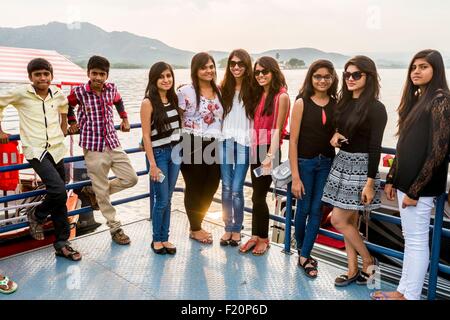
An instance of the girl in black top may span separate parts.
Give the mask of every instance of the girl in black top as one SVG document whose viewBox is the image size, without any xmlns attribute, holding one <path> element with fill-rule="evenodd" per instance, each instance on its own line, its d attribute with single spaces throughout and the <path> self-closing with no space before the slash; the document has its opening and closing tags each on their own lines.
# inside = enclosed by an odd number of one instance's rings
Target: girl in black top
<svg viewBox="0 0 450 320">
<path fill-rule="evenodd" d="M 318 60 L 310 66 L 304 82 L 293 108 L 290 126 L 289 155 L 292 174 L 292 193 L 297 199 L 295 218 L 295 232 L 297 247 L 299 254 L 298 265 L 303 268 L 307 276 L 313 278 L 317 277 L 317 261 L 310 256 L 313 246 L 318 233 L 322 216 L 321 201 L 324 187 L 331 167 L 331 163 L 335 155 L 335 151 L 329 142 L 334 133 L 333 124 L 338 82 L 337 74 L 332 63 L 326 60 Z"/>
<path fill-rule="evenodd" d="M 357 227 L 358 221 L 358 211 L 375 209 L 380 207 L 379 175 L 377 170 L 380 158 L 381 146 L 383 134 L 387 120 L 387 115 L 384 105 L 378 101 L 379 91 L 379 81 L 375 64 L 370 58 L 363 56 L 356 56 L 345 64 L 344 81 L 339 97 L 335 116 L 336 132 L 331 140 L 331 145 L 340 149 L 334 160 L 324 191 L 322 200 L 334 206 L 331 221 L 334 227 L 344 235 L 348 261 L 348 274 L 339 276 L 335 281 L 335 286 L 345 286 L 355 281 L 359 284 L 366 284 L 372 269 L 368 268 L 378 262 L 371 256 L 365 245 Z M 363 259 L 363 268 L 359 272 L 357 257 L 359 253 Z"/>
<path fill-rule="evenodd" d="M 424 280 L 427 271 L 429 259 L 429 225 L 435 197 L 445 192 L 446 187 L 450 133 L 450 94 L 446 79 L 444 63 L 441 54 L 435 50 L 424 50 L 415 55 L 409 67 L 406 83 L 399 109 L 398 138 L 396 157 L 386 180 L 385 192 L 388 199 L 394 200 L 397 193 L 405 245 L 402 277 L 396 292 L 376 292 L 371 296 L 376 299 L 399 299 L 416 300 L 420 299 Z"/>
</svg>

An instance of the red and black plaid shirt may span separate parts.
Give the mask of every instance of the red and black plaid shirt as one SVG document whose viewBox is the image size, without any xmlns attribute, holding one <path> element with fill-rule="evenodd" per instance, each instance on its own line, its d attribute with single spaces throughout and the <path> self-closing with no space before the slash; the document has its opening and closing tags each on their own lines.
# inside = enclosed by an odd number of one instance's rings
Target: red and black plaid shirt
<svg viewBox="0 0 450 320">
<path fill-rule="evenodd" d="M 127 118 L 127 114 L 124 109 L 123 101 L 116 87 L 113 83 L 106 83 L 103 88 L 100 96 L 90 89 L 90 81 L 88 83 L 74 88 L 68 97 L 69 105 L 68 119 L 70 124 L 76 120 L 73 108 L 78 105 L 77 115 L 80 132 L 80 138 L 79 143 L 80 147 L 84 148 L 90 151 L 94 151 L 103 152 L 107 146 L 112 149 L 119 147 L 120 143 L 114 126 L 113 107 L 114 104 L 121 118 Z"/>
</svg>

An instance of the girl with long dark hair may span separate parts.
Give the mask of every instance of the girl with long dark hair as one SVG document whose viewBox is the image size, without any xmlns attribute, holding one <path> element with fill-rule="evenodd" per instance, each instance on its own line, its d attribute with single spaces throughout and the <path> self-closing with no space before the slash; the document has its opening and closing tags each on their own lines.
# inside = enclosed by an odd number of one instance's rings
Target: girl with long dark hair
<svg viewBox="0 0 450 320">
<path fill-rule="evenodd" d="M 168 241 L 169 233 L 171 206 L 171 199 L 179 173 L 181 160 L 179 147 L 181 123 L 180 112 L 178 105 L 178 99 L 174 89 L 174 74 L 171 66 L 164 62 L 157 62 L 150 68 L 147 87 L 145 91 L 145 97 L 141 105 L 140 115 L 142 125 L 143 143 L 150 168 L 151 187 L 154 198 L 152 213 L 153 239 L 151 246 L 152 250 L 158 254 L 176 254 L 176 247 Z"/>
<path fill-rule="evenodd" d="M 224 78 L 221 84 L 221 89 L 224 111 L 224 119 L 222 131 L 222 142 L 220 147 L 221 157 L 222 195 L 223 219 L 225 226 L 225 232 L 220 241 L 221 245 L 238 246 L 241 240 L 241 234 L 244 212 L 244 199 L 243 188 L 249 165 L 249 154 L 253 112 L 253 100 L 252 83 L 253 73 L 250 55 L 244 49 L 238 49 L 231 52 L 228 59 L 226 68 Z"/>
<path fill-rule="evenodd" d="M 254 135 L 252 143 L 252 151 L 255 158 L 251 165 L 251 175 L 253 191 L 252 200 L 253 204 L 252 227 L 252 236 L 245 244 L 240 247 L 240 252 L 245 253 L 251 250 L 254 255 L 264 255 L 269 247 L 268 231 L 269 227 L 269 211 L 266 199 L 272 180 L 270 175 L 255 176 L 254 170 L 262 165 L 263 171 L 268 172 L 279 164 L 281 156 L 280 146 L 284 137 L 287 133 L 286 129 L 289 112 L 289 98 L 285 78 L 280 69 L 277 61 L 271 57 L 264 56 L 258 59 L 254 65 L 253 73 L 254 77 L 255 99 L 256 103 L 254 121 Z"/>
<path fill-rule="evenodd" d="M 292 111 L 290 126 L 289 155 L 292 178 L 292 195 L 297 198 L 295 218 L 295 233 L 297 248 L 299 255 L 298 266 L 302 268 L 307 276 L 313 278 L 317 277 L 317 261 L 310 256 L 311 251 L 318 233 L 322 216 L 321 208 L 323 191 L 335 153 L 334 148 L 329 144 L 334 132 L 333 125 L 336 102 L 338 79 L 336 72 L 332 63 L 327 60 L 318 60 L 311 64 Z"/>
<path fill-rule="evenodd" d="M 193 56 L 191 64 L 191 74 L 192 84 L 180 87 L 177 91 L 180 108 L 184 110 L 183 117 L 183 140 L 182 144 L 183 160 L 181 170 L 186 186 L 184 196 L 185 207 L 190 224 L 190 238 L 209 245 L 213 242 L 211 234 L 202 228 L 202 222 L 209 208 L 220 181 L 220 167 L 216 152 L 218 145 L 218 140 L 221 136 L 223 116 L 222 98 L 216 83 L 216 66 L 213 57 L 204 51 Z"/>
<path fill-rule="evenodd" d="M 383 135 L 387 120 L 387 115 L 385 107 L 378 99 L 379 95 L 379 78 L 375 63 L 369 58 L 365 56 L 356 56 L 348 61 L 345 66 L 343 75 L 344 81 L 339 95 L 335 118 L 335 133 L 331 141 L 331 145 L 340 149 L 333 162 L 331 170 L 326 183 L 322 200 L 334 206 L 331 219 L 333 226 L 343 234 L 346 248 L 348 263 L 348 273 L 339 276 L 335 281 L 335 286 L 345 286 L 356 281 L 356 283 L 362 285 L 366 284 L 376 270 L 373 266 L 379 263 L 369 252 L 365 245 L 357 227 L 359 217 L 358 213 L 375 209 L 381 206 L 379 186 L 380 182 L 378 170 Z M 363 265 L 359 272 L 357 257 L 358 253 L 362 257 Z"/>
<path fill-rule="evenodd" d="M 373 299 L 382 300 L 420 300 L 423 285 L 429 262 L 429 227 L 431 215 L 434 205 L 434 198 L 445 192 L 446 188 L 450 135 L 450 93 L 446 78 L 443 58 L 437 50 L 423 50 L 416 54 L 410 63 L 402 97 L 398 110 L 399 117 L 398 124 L 398 140 L 395 159 L 386 179 L 385 193 L 389 200 L 394 200 L 397 195 L 405 244 L 402 277 L 396 291 L 392 292 L 384 292 L 376 291 L 371 295 Z"/>
</svg>

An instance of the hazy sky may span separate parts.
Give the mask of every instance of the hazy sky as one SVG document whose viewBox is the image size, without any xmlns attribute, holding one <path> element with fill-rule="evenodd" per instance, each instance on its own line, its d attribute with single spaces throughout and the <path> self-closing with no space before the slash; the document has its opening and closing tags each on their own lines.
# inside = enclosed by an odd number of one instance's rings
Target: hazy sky
<svg viewBox="0 0 450 320">
<path fill-rule="evenodd" d="M 78 0 L 74 1 L 58 0 L 27 1 L 19 0 L 10 1 L 2 0 L 2 16 L 0 22 L 0 27 L 16 27 L 43 24 L 53 21 L 67 22 L 84 21 L 92 23 L 108 31 L 126 31 L 160 40 L 173 47 L 194 51 L 207 50 L 221 50 L 228 51 L 239 46 L 255 53 L 270 49 L 308 47 L 344 53 L 361 52 L 412 52 L 427 48 L 433 48 L 450 53 L 450 1 L 434 0 L 323 0 L 319 1 L 305 0 L 128 0 Z"/>
</svg>

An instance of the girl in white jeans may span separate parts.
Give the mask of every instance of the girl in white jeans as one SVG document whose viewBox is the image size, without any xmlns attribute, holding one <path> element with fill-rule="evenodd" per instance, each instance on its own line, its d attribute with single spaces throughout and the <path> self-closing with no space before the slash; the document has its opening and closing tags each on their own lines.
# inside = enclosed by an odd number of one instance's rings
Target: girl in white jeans
<svg viewBox="0 0 450 320">
<path fill-rule="evenodd" d="M 415 55 L 409 67 L 409 71 L 399 110 L 397 154 L 386 180 L 385 194 L 389 200 L 394 200 L 396 191 L 398 198 L 405 246 L 402 276 L 396 292 L 385 292 L 377 291 L 371 294 L 372 298 L 378 300 L 416 300 L 420 299 L 429 261 L 429 228 L 431 213 L 434 206 L 434 198 L 445 192 L 447 175 L 450 134 L 450 94 L 445 75 L 445 68 L 441 54 L 435 50 L 424 50 Z"/>
</svg>

